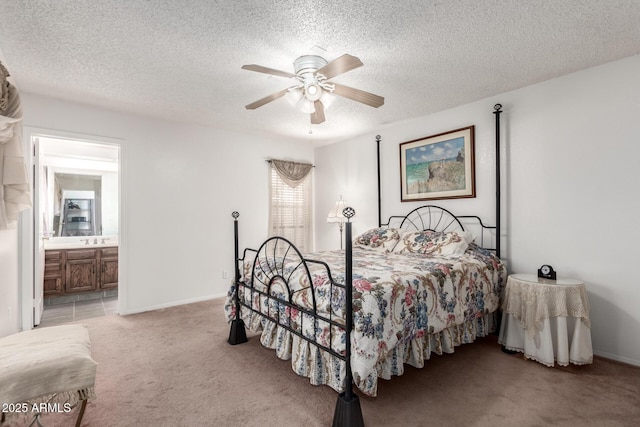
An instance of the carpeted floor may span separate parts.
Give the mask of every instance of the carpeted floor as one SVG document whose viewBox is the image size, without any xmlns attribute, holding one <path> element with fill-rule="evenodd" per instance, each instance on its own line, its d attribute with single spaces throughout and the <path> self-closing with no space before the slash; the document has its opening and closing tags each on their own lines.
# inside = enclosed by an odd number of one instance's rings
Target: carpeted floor
<svg viewBox="0 0 640 427">
<path fill-rule="evenodd" d="M 250 335 L 249 343 L 233 346 L 227 344 L 229 329 L 224 319 L 221 299 L 209 301 L 127 316 L 110 315 L 80 322 L 88 325 L 92 342 L 92 356 L 99 363 L 96 386 L 97 399 L 88 404 L 82 425 L 87 427 L 130 426 L 330 426 L 338 394 L 326 386 L 311 386 L 307 379 L 294 375 L 289 362 L 278 359 L 273 351 L 263 348 L 257 337 Z M 366 426 L 640 426 L 640 369 L 597 357 L 592 365 L 549 368 L 535 362 L 502 352 L 494 335 L 471 344 L 458 347 L 454 354 L 432 357 L 424 369 L 407 368 L 405 375 L 380 382 L 377 398 L 360 397 Z M 68 414 L 45 414 L 41 421 L 45 427 L 74 426 L 75 412 Z"/>
</svg>

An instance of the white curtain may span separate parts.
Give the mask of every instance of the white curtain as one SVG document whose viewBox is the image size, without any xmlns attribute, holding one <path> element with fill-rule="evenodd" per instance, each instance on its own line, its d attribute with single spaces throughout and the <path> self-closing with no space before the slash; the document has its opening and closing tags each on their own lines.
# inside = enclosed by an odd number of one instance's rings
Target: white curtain
<svg viewBox="0 0 640 427">
<path fill-rule="evenodd" d="M 16 228 L 19 212 L 31 206 L 31 198 L 28 175 L 22 149 L 22 121 L 23 117 L 20 98 L 18 91 L 7 79 L 9 74 L 5 67 L 0 62 L 0 229 Z"/>
<path fill-rule="evenodd" d="M 269 231 L 269 236 L 279 236 L 288 239 L 302 252 L 308 252 L 312 250 L 312 173 L 313 165 L 309 164 L 278 160 L 271 160 L 271 168 Z"/>
</svg>

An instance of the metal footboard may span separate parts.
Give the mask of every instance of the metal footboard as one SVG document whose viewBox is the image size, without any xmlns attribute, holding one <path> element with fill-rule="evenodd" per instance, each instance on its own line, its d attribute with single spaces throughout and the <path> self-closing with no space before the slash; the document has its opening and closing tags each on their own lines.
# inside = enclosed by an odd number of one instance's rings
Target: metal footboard
<svg viewBox="0 0 640 427">
<path fill-rule="evenodd" d="M 238 221 L 239 213 L 234 212 L 235 280 L 234 298 L 235 308 L 235 317 L 231 323 L 231 329 L 228 342 L 233 345 L 247 342 L 246 330 L 241 314 L 241 310 L 247 310 L 271 322 L 343 361 L 346 366 L 345 391 L 339 395 L 334 415 L 333 426 L 364 426 L 358 395 L 353 392 L 353 378 L 351 370 L 351 331 L 353 327 L 352 292 L 352 251 L 351 222 L 346 222 L 345 275 L 345 283 L 339 283 L 334 280 L 329 266 L 325 262 L 304 258 L 298 249 L 287 239 L 280 237 L 272 237 L 263 242 L 258 250 L 245 249 L 240 258 L 238 242 Z M 343 292 L 345 296 L 344 318 L 336 316 L 330 306 L 326 314 L 319 309 L 311 269 L 316 265 L 329 280 L 331 296 L 336 292 Z M 324 345 L 318 337 L 319 321 L 329 325 L 329 346 Z M 294 303 L 296 293 L 307 292 L 311 297 L 311 308 Z M 345 335 L 344 351 L 334 348 L 333 329 Z M 294 274 L 303 276 L 306 287 L 297 287 L 290 280 Z M 350 219 L 355 213 L 352 208 L 346 208 L 343 214 Z M 304 321 L 314 322 L 311 328 L 305 328 Z M 310 329 L 314 330 L 313 337 L 303 332 Z M 299 321 L 293 318 L 294 313 Z"/>
</svg>

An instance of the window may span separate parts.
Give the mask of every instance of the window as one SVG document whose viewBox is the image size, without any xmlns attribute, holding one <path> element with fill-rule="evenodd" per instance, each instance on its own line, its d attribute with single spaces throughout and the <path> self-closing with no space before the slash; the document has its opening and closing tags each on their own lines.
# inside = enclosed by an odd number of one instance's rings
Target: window
<svg viewBox="0 0 640 427">
<path fill-rule="evenodd" d="M 302 252 L 308 252 L 312 250 L 312 234 L 311 230 L 312 216 L 311 204 L 312 196 L 312 165 L 272 160 L 270 174 L 270 203 L 269 236 L 279 236 L 285 238 L 295 245 Z"/>
</svg>

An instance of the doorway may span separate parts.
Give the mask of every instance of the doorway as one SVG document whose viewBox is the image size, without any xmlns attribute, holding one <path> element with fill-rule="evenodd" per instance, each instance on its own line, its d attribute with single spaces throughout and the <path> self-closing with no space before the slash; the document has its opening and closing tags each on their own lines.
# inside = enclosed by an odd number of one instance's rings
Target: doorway
<svg viewBox="0 0 640 427">
<path fill-rule="evenodd" d="M 97 308 L 109 308 L 103 314 L 117 311 L 119 277 L 120 215 L 120 141 L 90 136 L 51 131 L 29 130 L 27 135 L 33 157 L 33 205 L 32 286 L 30 299 L 23 285 L 23 330 L 27 319 L 33 327 L 41 324 L 45 307 L 48 311 L 46 325 L 81 319 L 80 314 L 87 318 L 100 313 Z M 31 313 L 25 313 L 31 300 L 32 304 Z"/>
</svg>

